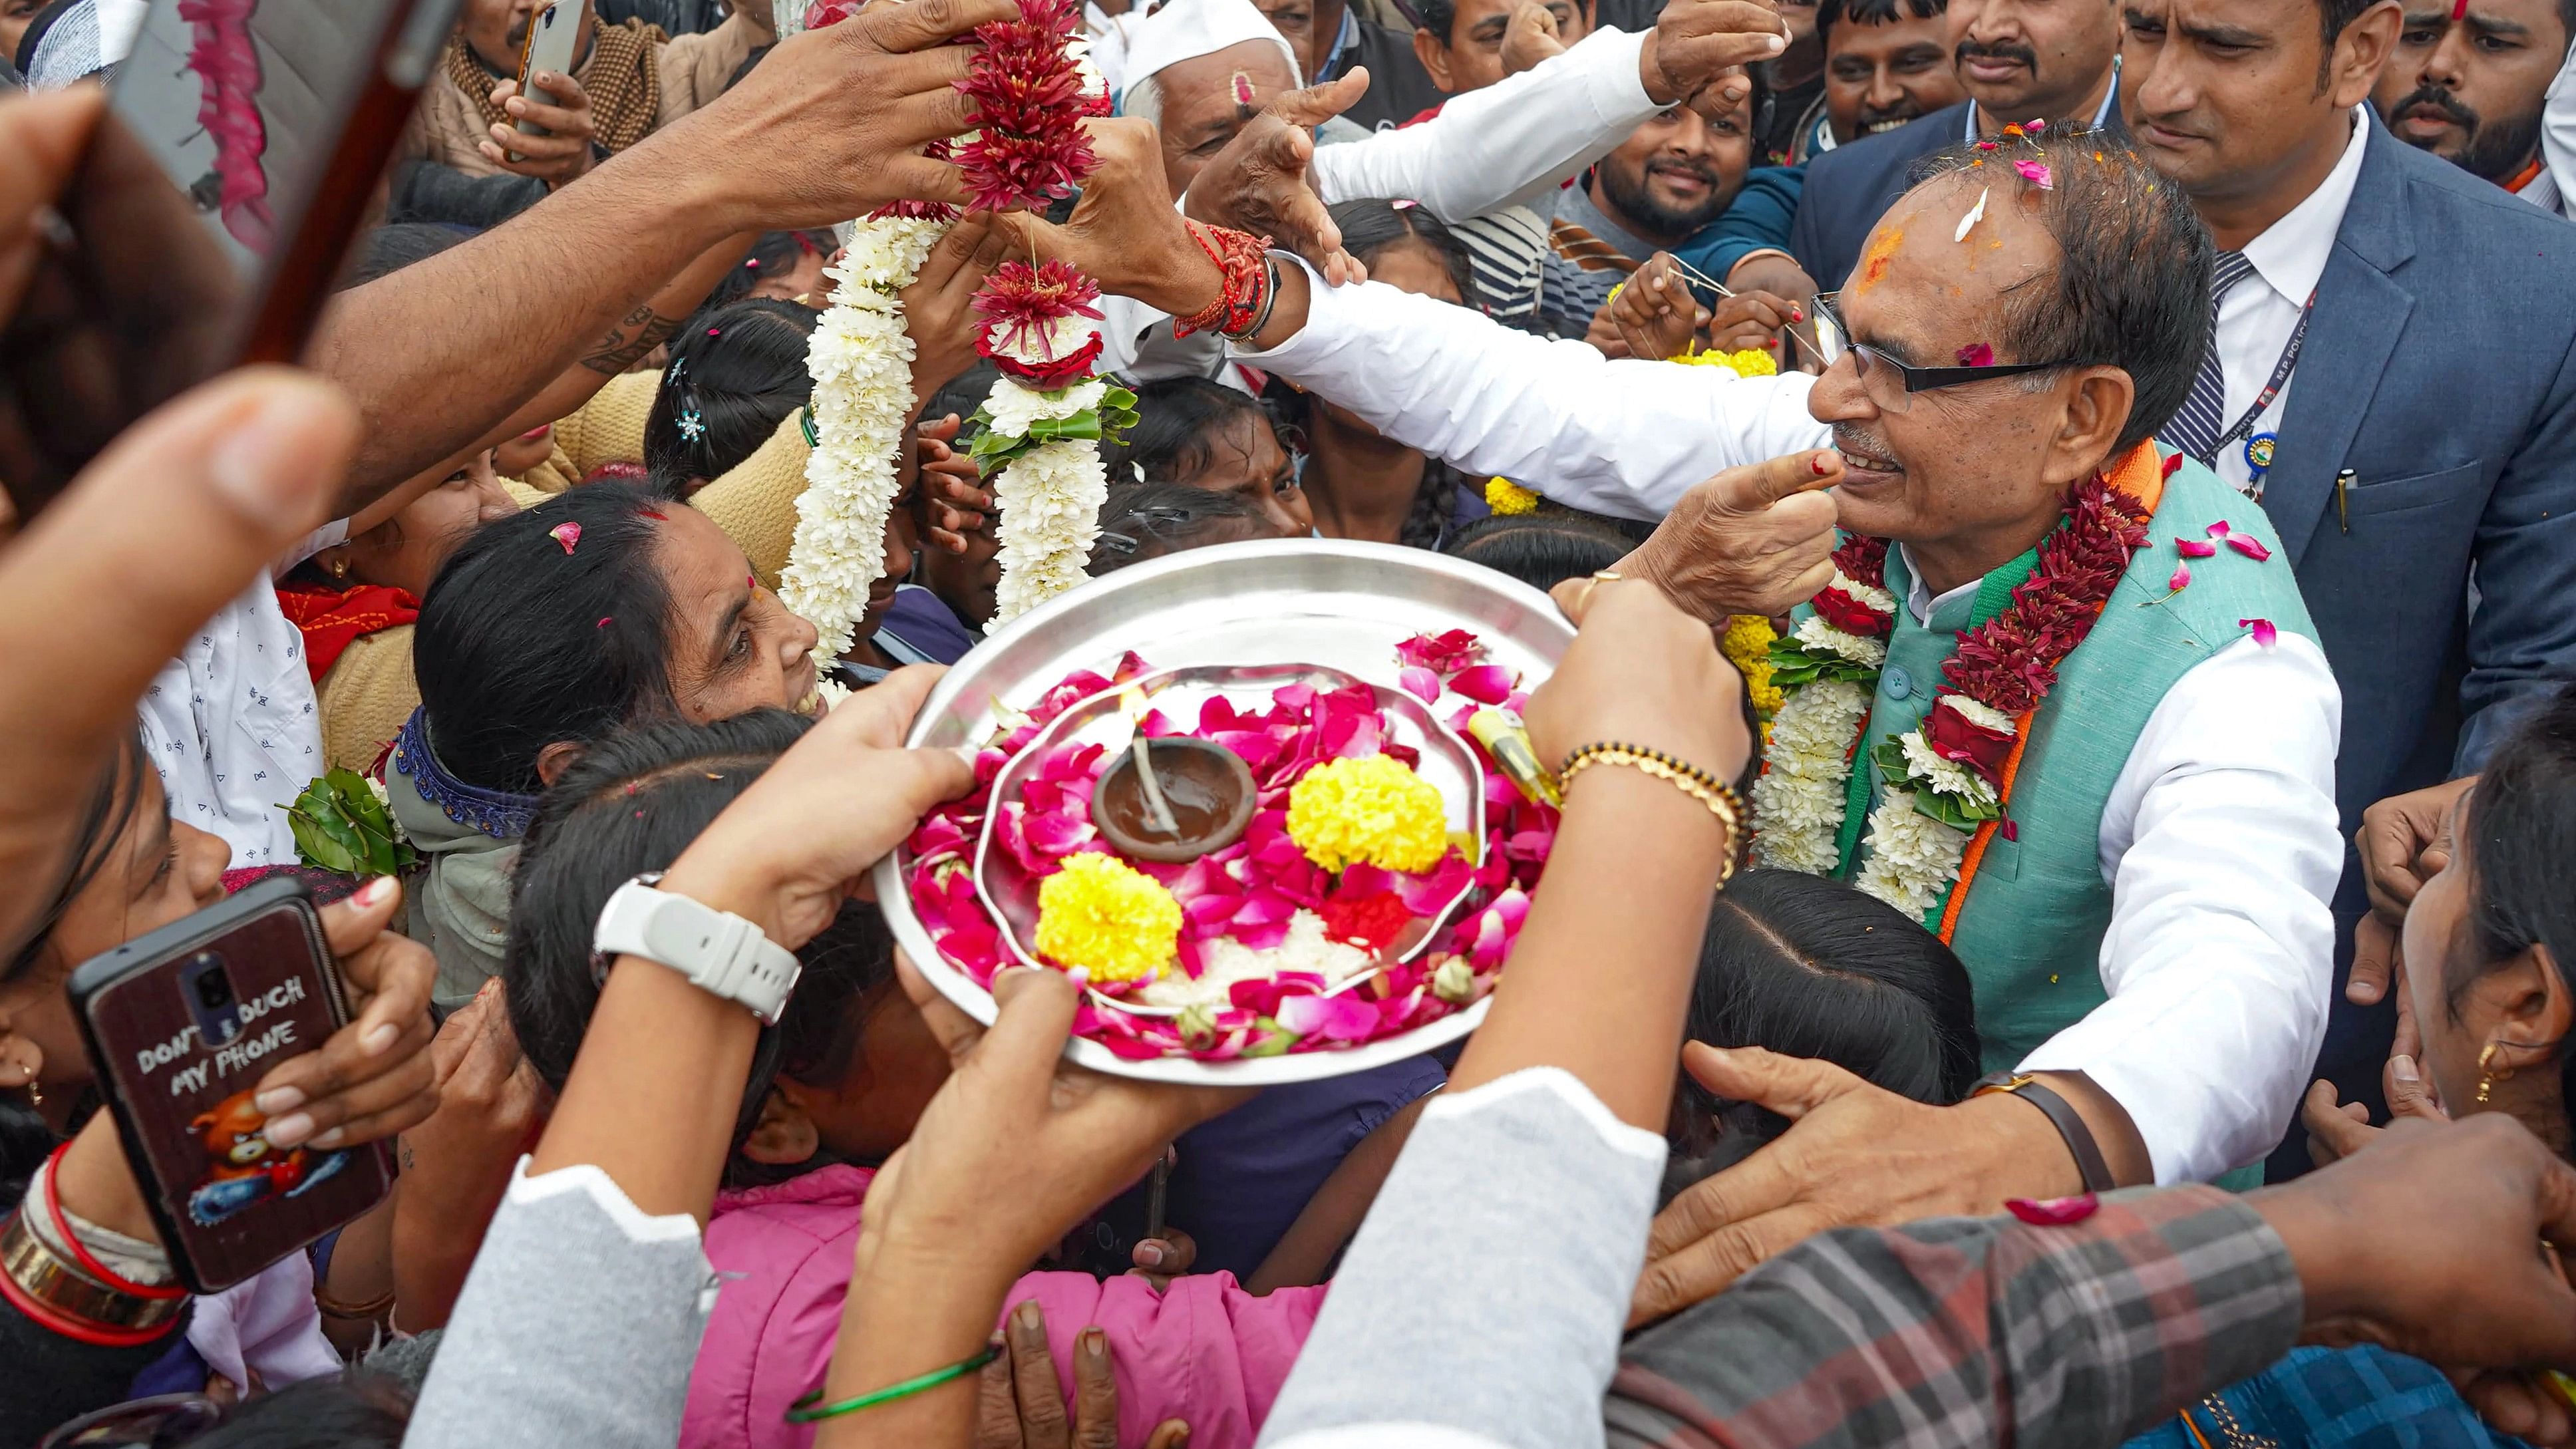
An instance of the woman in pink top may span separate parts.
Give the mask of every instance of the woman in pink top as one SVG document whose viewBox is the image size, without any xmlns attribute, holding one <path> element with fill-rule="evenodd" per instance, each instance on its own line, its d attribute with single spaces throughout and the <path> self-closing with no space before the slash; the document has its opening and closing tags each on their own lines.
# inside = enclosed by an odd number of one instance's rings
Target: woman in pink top
<svg viewBox="0 0 2576 1449">
<path fill-rule="evenodd" d="M 764 1034 L 738 1120 L 736 1149 L 703 1242 L 723 1283 L 693 1375 L 681 1442 L 685 1449 L 803 1449 L 814 1430 L 783 1420 L 790 1403 L 821 1383 L 834 1346 L 872 1167 L 899 1147 L 948 1073 L 948 1059 L 892 978 L 892 943 L 874 906 L 857 902 L 800 953 L 806 971 L 779 1027 Z M 704 726 L 653 723 L 590 746 L 550 787 L 521 847 L 505 976 L 512 1027 L 537 1074 L 560 1089 L 598 999 L 590 965 L 592 922 L 620 882 L 667 865 L 808 723 L 768 710 Z M 1088 1325 L 1105 1331 L 1118 1381 L 1122 1443 L 1143 1443 L 1154 1425 L 1175 1417 L 1189 1424 L 1191 1449 L 1248 1449 L 1319 1308 L 1322 1288 L 1295 1288 L 1256 1298 L 1225 1274 L 1177 1278 L 1162 1290 L 1141 1278 L 1044 1271 L 1023 1277 L 1009 1300 L 1042 1309 L 1061 1383 L 1070 1397 L 1075 1336 Z"/>
</svg>

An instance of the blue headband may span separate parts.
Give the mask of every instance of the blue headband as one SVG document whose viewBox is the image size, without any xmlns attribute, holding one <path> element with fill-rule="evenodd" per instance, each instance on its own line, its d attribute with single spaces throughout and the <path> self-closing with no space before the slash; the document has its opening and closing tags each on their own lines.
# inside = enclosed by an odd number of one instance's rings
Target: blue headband
<svg viewBox="0 0 2576 1449">
<path fill-rule="evenodd" d="M 508 840 L 526 835 L 539 798 L 535 795 L 505 792 L 467 784 L 448 775 L 438 763 L 429 742 L 424 708 L 416 708 L 404 723 L 393 744 L 391 768 L 410 780 L 423 798 L 439 806 L 450 820 L 495 839 Z"/>
</svg>

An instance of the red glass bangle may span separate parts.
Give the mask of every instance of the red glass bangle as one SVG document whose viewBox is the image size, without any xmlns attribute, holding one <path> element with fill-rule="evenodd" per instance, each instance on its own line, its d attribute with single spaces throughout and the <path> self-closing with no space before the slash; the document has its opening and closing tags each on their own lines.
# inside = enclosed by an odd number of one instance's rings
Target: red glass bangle
<svg viewBox="0 0 2576 1449">
<path fill-rule="evenodd" d="M 137 1283 L 105 1267 L 79 1240 L 59 1202 L 59 1177 L 61 1161 L 72 1142 L 66 1141 L 55 1149 L 49 1158 L 45 1175 L 45 1208 L 79 1265 L 101 1283 L 116 1291 L 147 1299 L 171 1299 L 186 1296 L 186 1289 L 175 1284 L 154 1286 Z"/>
</svg>

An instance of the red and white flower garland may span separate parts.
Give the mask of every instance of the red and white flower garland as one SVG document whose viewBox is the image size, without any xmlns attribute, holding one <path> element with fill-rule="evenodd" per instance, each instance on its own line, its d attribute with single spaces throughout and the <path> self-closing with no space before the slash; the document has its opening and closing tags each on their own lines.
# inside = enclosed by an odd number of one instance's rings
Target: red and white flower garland
<svg viewBox="0 0 2576 1449">
<path fill-rule="evenodd" d="M 1886 788 L 1870 818 L 1858 888 L 1920 919 L 1950 893 L 1973 833 L 1987 821 L 2003 822 L 2020 731 L 2056 681 L 2058 665 L 2084 641 L 2147 535 L 2148 507 L 2098 473 L 2070 488 L 2064 522 L 2040 544 L 2036 566 L 1993 619 L 1960 636 L 1934 704 L 1917 728 L 1882 741 L 1872 752 Z M 1756 858 L 1765 864 L 1817 874 L 1836 870 L 1852 759 L 1858 752 L 1896 604 L 1883 585 L 1884 542 L 1855 539 L 1835 554 L 1837 578 L 1816 600 L 1815 615 L 1775 648 L 1775 681 L 1787 690 L 1754 792 Z"/>
<path fill-rule="evenodd" d="M 1132 419 L 1132 396 L 1091 376 L 1103 348 L 1097 284 L 1060 260 L 1035 265 L 1014 260 L 995 268 L 973 301 L 982 321 L 977 350 L 1004 374 L 975 418 L 981 429 L 968 450 L 993 482 L 1000 549 L 995 624 L 1002 624 L 1082 582 L 1108 486 L 1097 448 L 1101 438 Z M 957 153 L 973 206 L 993 210 L 1042 204 L 1070 193 L 1098 164 L 1080 121 L 1110 109 L 1104 81 L 1084 57 L 1080 0 L 1021 0 L 1021 18 L 978 27 L 982 47 L 960 89 L 976 103 L 977 135 Z"/>
</svg>

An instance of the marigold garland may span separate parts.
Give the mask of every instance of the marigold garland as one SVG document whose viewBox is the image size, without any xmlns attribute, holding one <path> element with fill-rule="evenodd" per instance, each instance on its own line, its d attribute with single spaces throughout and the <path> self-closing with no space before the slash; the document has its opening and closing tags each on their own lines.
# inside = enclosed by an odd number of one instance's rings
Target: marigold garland
<svg viewBox="0 0 2576 1449">
<path fill-rule="evenodd" d="M 1483 495 L 1490 510 L 1495 516 L 1517 516 L 1534 513 L 1540 498 L 1539 494 L 1501 476 L 1488 478 L 1483 490 Z"/>
</svg>

